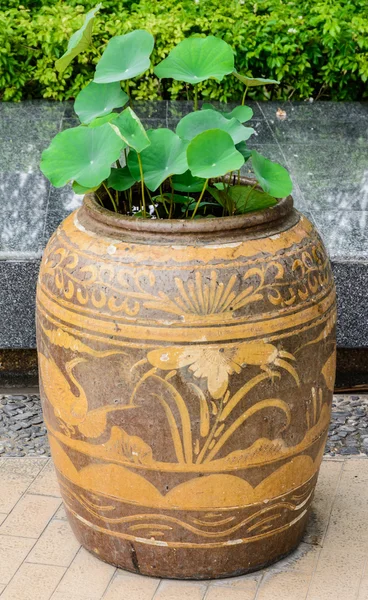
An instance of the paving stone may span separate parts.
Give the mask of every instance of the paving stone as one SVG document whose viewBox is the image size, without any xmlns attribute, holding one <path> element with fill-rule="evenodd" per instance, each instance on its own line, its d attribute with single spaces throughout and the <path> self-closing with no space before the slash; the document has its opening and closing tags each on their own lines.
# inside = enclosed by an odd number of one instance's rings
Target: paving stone
<svg viewBox="0 0 368 600">
<path fill-rule="evenodd" d="M 27 539 L 22 537 L 12 536 L 1 536 L 0 541 L 0 584 L 7 584 L 11 579 L 31 549 L 35 542 L 35 539 Z"/>
<path fill-rule="evenodd" d="M 1 596 L 1 600 L 48 600 L 65 572 L 65 568 L 56 566 L 32 564 L 24 563 L 19 569 L 14 577 Z"/>
<path fill-rule="evenodd" d="M 118 569 L 107 589 L 102 600 L 121 600 L 129 594 L 129 600 L 151 600 L 153 597 L 159 585 L 160 580 L 131 573 Z"/>
<path fill-rule="evenodd" d="M 71 600 L 73 596 L 78 600 L 100 600 L 112 578 L 116 569 L 112 566 L 104 563 L 90 554 L 82 548 L 75 557 L 52 597 L 52 600 L 60 600 L 63 598 Z"/>
<path fill-rule="evenodd" d="M 52 497 L 37 495 L 26 494 L 18 503 L 0 527 L 0 535 L 21 536 L 27 538 L 37 538 L 41 533 L 60 505 L 60 499 Z"/>
<path fill-rule="evenodd" d="M 66 521 L 58 520 L 52 520 L 46 528 L 28 556 L 25 562 L 38 563 L 66 567 L 68 567 L 74 558 L 80 547 L 79 543 L 75 537 L 69 525 Z"/>
</svg>

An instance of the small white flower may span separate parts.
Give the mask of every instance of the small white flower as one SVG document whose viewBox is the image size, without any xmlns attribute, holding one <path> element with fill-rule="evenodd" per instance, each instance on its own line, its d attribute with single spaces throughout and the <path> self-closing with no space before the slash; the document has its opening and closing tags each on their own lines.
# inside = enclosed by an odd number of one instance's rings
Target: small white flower
<svg viewBox="0 0 368 600">
<path fill-rule="evenodd" d="M 303 17 L 304 16 L 300 15 L 299 14 L 298 19 L 302 20 L 300 19 L 303 19 Z"/>
<path fill-rule="evenodd" d="M 293 28 L 289 28 L 288 31 L 289 34 L 295 34 L 297 33 L 297 29 Z"/>
</svg>

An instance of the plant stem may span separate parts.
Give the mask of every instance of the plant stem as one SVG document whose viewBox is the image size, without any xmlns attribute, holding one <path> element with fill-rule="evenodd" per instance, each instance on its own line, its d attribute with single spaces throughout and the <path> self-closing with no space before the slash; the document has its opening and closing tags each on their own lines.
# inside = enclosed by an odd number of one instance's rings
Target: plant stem
<svg viewBox="0 0 368 600">
<path fill-rule="evenodd" d="M 194 111 L 197 111 L 198 109 L 198 92 L 197 83 L 194 87 Z"/>
<path fill-rule="evenodd" d="M 208 179 L 206 179 L 202 190 L 199 198 L 196 205 L 191 218 L 192 219 L 194 218 L 199 207 L 199 206 L 204 194 L 207 187 L 208 181 Z"/>
<path fill-rule="evenodd" d="M 96 190 L 95 193 L 95 194 L 101 206 L 104 207 L 103 203 L 100 197 L 97 192 Z"/>
<path fill-rule="evenodd" d="M 162 186 L 161 184 L 159 188 L 160 191 L 160 195 L 162 199 L 164 208 L 167 214 L 169 214 L 169 212 L 166 205 L 164 196 L 162 188 Z"/>
<path fill-rule="evenodd" d="M 127 166 L 127 150 L 125 146 L 124 148 L 124 152 L 125 162 L 125 166 Z"/>
<path fill-rule="evenodd" d="M 127 96 L 128 94 L 129 100 L 129 105 L 132 109 L 132 105 L 133 106 L 131 97 L 129 93 L 129 80 L 126 80 L 125 89 Z"/>
<path fill-rule="evenodd" d="M 105 183 L 103 181 L 103 185 L 111 201 L 115 212 L 118 212 L 117 207 L 117 206 L 113 197 Z"/>
<path fill-rule="evenodd" d="M 173 210 L 174 202 L 173 203 L 174 195 L 174 191 L 172 183 L 172 181 L 171 177 L 169 177 L 169 181 L 171 189 L 170 205 L 169 218 L 170 219 L 171 219 Z"/>
<path fill-rule="evenodd" d="M 240 182 L 240 168 L 237 173 L 238 173 L 237 178 L 237 183 L 239 186 Z"/>
<path fill-rule="evenodd" d="M 145 189 L 144 180 L 143 169 L 140 155 L 137 151 L 137 155 L 140 173 L 141 181 L 142 204 L 142 208 L 143 216 L 146 217 L 145 195 Z"/>
<path fill-rule="evenodd" d="M 250 86 L 246 86 L 246 88 L 242 98 L 242 106 L 244 105 L 246 96 L 247 95 L 248 87 Z"/>
<path fill-rule="evenodd" d="M 129 209 L 131 215 L 132 213 L 132 188 L 133 187 L 129 188 Z"/>
</svg>

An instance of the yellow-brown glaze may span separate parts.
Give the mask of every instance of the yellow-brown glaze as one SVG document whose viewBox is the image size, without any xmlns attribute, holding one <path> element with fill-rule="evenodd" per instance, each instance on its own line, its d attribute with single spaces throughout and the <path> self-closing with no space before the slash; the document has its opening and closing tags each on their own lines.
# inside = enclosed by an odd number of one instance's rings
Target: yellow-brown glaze
<svg viewBox="0 0 368 600">
<path fill-rule="evenodd" d="M 68 217 L 49 241 L 41 266 L 37 294 L 38 347 L 43 405 L 53 457 L 71 524 L 82 543 L 95 554 L 124 568 L 154 575 L 204 578 L 250 571 L 289 552 L 300 539 L 309 509 L 327 435 L 335 370 L 335 292 L 329 263 L 322 242 L 308 220 L 293 213 L 267 227 L 224 233 L 220 237 L 136 235 L 136 241 L 124 227 L 111 231 L 95 222 L 91 210 L 83 208 Z M 215 563 L 208 564 L 208 556 L 215 557 Z"/>
</svg>

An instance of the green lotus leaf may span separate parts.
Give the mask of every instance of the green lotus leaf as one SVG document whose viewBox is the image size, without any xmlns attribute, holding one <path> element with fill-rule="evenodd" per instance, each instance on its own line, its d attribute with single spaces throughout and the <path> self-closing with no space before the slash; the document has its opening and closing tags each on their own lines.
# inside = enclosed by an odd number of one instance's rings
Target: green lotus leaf
<svg viewBox="0 0 368 600">
<path fill-rule="evenodd" d="M 126 144 L 131 147 L 139 153 L 151 144 L 147 135 L 147 133 L 138 117 L 130 107 L 128 107 L 121 113 L 111 126 Z"/>
<path fill-rule="evenodd" d="M 75 193 L 76 194 L 80 195 L 84 195 L 91 192 L 96 191 L 100 186 L 98 185 L 91 188 L 85 186 L 81 186 L 77 181 L 73 181 L 72 186 L 72 188 Z"/>
<path fill-rule="evenodd" d="M 107 115 L 103 115 L 105 116 L 98 117 L 89 123 L 88 126 L 90 128 L 100 127 L 103 124 L 112 122 L 118 118 L 118 113 L 110 113 Z"/>
<path fill-rule="evenodd" d="M 243 156 L 245 160 L 245 163 L 252 155 L 252 151 L 248 149 L 245 142 L 244 141 L 237 144 L 236 143 L 236 148 Z"/>
<path fill-rule="evenodd" d="M 255 131 L 251 128 L 247 128 L 240 124 L 237 119 L 227 119 L 218 112 L 213 110 L 202 110 L 200 111 L 192 112 L 182 118 L 176 128 L 176 133 L 183 139 L 190 141 L 200 133 L 212 129 L 220 129 L 230 134 L 235 144 L 248 139 Z"/>
<path fill-rule="evenodd" d="M 199 134 L 189 143 L 187 151 L 188 165 L 193 176 L 208 178 L 222 176 L 231 171 L 239 170 L 244 163 L 244 159 L 241 153 L 236 150 L 234 143 L 229 133 L 219 129 L 212 129 Z"/>
<path fill-rule="evenodd" d="M 144 149 L 140 155 L 142 163 L 144 177 L 144 181 L 149 190 L 154 191 L 158 188 L 165 179 L 175 174 L 181 174 L 188 170 L 188 164 L 186 155 L 186 151 L 188 143 L 180 139 L 175 133 L 168 129 L 162 128 L 157 130 L 148 130 L 147 133 L 151 145 Z M 128 167 L 133 177 L 139 182 L 141 178 L 140 175 L 138 159 L 136 152 L 131 151 L 128 156 Z"/>
<path fill-rule="evenodd" d="M 227 192 L 233 203 L 238 213 L 242 214 L 253 211 L 268 208 L 278 203 L 277 200 L 267 193 L 250 187 L 248 186 L 236 185 L 234 186 L 230 186 Z"/>
<path fill-rule="evenodd" d="M 97 66 L 94 81 L 99 84 L 104 83 L 116 82 L 129 79 L 139 75 L 146 71 L 150 66 L 150 56 L 152 52 L 154 44 L 154 38 L 148 31 L 142 30 L 136 30 L 127 34 L 113 37 L 108 43 L 104 52 Z"/>
<path fill-rule="evenodd" d="M 55 187 L 61 187 L 71 180 L 76 180 L 80 185 L 90 188 L 98 185 L 110 176 L 111 164 L 119 158 L 123 144 L 122 140 L 114 133 L 108 123 L 100 127 L 90 128 L 82 126 L 68 129 L 56 135 L 47 149 L 43 151 L 40 167 L 42 171 Z"/>
<path fill-rule="evenodd" d="M 240 105 L 236 107 L 230 112 L 228 113 L 223 112 L 222 114 L 228 119 L 232 119 L 233 118 L 237 119 L 240 123 L 243 123 L 249 120 L 253 117 L 253 111 L 250 107 L 246 106 L 242 106 Z"/>
<path fill-rule="evenodd" d="M 226 208 L 228 203 L 228 198 L 225 191 L 224 192 L 224 187 L 218 187 L 218 184 L 214 183 L 215 187 L 208 187 L 207 190 L 216 201 L 222 206 Z"/>
<path fill-rule="evenodd" d="M 191 37 L 180 42 L 170 53 L 165 59 L 154 68 L 154 72 L 158 78 L 172 78 L 179 81 L 195 84 L 210 78 L 214 78 L 221 81 L 225 75 L 230 74 L 234 68 L 234 56 L 233 51 L 227 43 L 219 38 L 212 36 L 205 37 Z"/>
<path fill-rule="evenodd" d="M 65 70 L 73 59 L 79 54 L 87 49 L 91 45 L 92 39 L 93 22 L 96 14 L 102 6 L 102 3 L 100 3 L 87 13 L 82 27 L 71 36 L 68 44 L 67 51 L 55 63 L 55 68 L 61 73 Z"/>
<path fill-rule="evenodd" d="M 152 199 L 153 200 L 157 202 L 161 202 L 165 201 L 166 203 L 170 203 L 171 201 L 177 204 L 182 204 L 186 205 L 190 202 L 194 200 L 194 199 L 188 196 L 184 196 L 177 194 L 176 194 L 164 193 L 166 194 L 153 196 Z"/>
<path fill-rule="evenodd" d="M 115 82 L 106 84 L 97 84 L 91 81 L 78 95 L 74 104 L 74 109 L 79 118 L 82 123 L 87 124 L 91 122 L 98 117 L 108 114 L 114 109 L 124 106 L 129 99 L 128 95 L 121 89 L 119 82 Z"/>
<path fill-rule="evenodd" d="M 120 169 L 114 169 L 116 168 L 111 169 L 111 172 L 107 181 L 107 186 L 119 192 L 123 192 L 128 189 L 132 187 L 135 183 L 135 178 L 134 180 L 127 166 Z"/>
<path fill-rule="evenodd" d="M 173 176 L 172 181 L 173 189 L 177 191 L 193 193 L 202 191 L 205 181 L 205 179 L 194 177 L 189 170 L 184 173 L 180 175 Z"/>
<path fill-rule="evenodd" d="M 109 178 L 108 176 L 107 185 L 108 187 L 118 191 L 124 191 L 130 188 L 134 185 L 135 181 L 130 172 L 127 166 L 123 168 L 112 168 L 111 171 Z"/>
<path fill-rule="evenodd" d="M 236 71 L 234 69 L 233 74 L 234 76 L 248 87 L 262 86 L 272 84 L 279 84 L 280 82 L 276 80 L 271 79 L 257 78 L 252 78 L 242 75 Z"/>
<path fill-rule="evenodd" d="M 224 112 L 218 111 L 212 104 L 208 103 L 204 103 L 201 108 L 201 110 L 212 110 L 217 112 L 228 119 L 236 118 L 241 124 L 251 119 L 253 115 L 253 111 L 250 107 L 244 106 L 238 106 L 234 108 L 231 112 Z"/>
<path fill-rule="evenodd" d="M 263 190 L 268 193 L 277 198 L 281 198 L 289 195 L 292 190 L 292 182 L 289 173 L 284 167 L 277 163 L 275 163 L 264 157 L 256 151 L 252 149 L 252 164 L 255 175 Z"/>
</svg>

